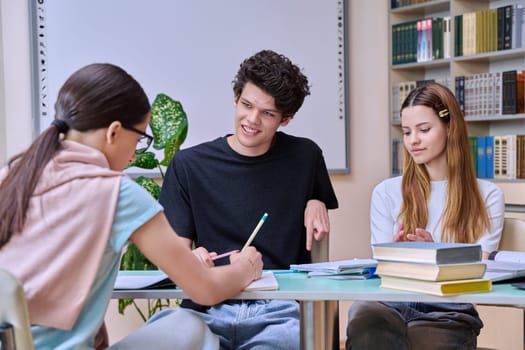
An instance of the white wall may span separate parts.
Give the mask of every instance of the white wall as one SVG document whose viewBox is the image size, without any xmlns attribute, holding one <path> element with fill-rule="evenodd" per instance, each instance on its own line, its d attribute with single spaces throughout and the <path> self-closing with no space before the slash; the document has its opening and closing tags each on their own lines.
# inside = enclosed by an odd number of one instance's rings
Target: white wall
<svg viewBox="0 0 525 350">
<path fill-rule="evenodd" d="M 330 258 L 334 260 L 357 257 L 371 257 L 369 219 L 370 194 L 374 186 L 383 179 L 389 177 L 389 132 L 388 117 L 389 113 L 388 62 L 389 57 L 388 44 L 388 1 L 351 0 L 347 2 L 349 7 L 349 67 L 350 145 L 350 159 L 351 173 L 347 175 L 336 175 L 331 177 L 339 200 L 340 208 L 331 214 Z M 347 312 L 351 302 L 340 302 L 340 337 L 345 339 Z"/>
<path fill-rule="evenodd" d="M 330 213 L 331 219 L 330 258 L 335 259 L 370 256 L 369 233 L 369 196 L 374 185 L 389 176 L 388 75 L 388 53 L 387 1 L 352 0 L 348 1 L 349 13 L 349 40 L 348 44 L 349 60 L 349 92 L 350 128 L 349 132 L 351 173 L 347 175 L 333 175 L 332 178 L 339 201 L 340 208 Z M 5 101 L 0 108 L 0 126 L 6 128 L 5 146 L 0 143 L 0 161 L 21 151 L 30 143 L 32 136 L 30 67 L 27 1 L 11 0 L 0 0 L 1 37 L 3 42 L 0 53 L 4 62 L 0 61 L 0 102 Z M 341 330 L 344 334 L 347 304 L 341 302 Z M 2 82 L 2 70 L 4 78 Z"/>
<path fill-rule="evenodd" d="M 332 179 L 340 202 L 340 209 L 331 212 L 332 230 L 330 246 L 331 258 L 335 259 L 358 256 L 369 256 L 370 252 L 368 241 L 369 225 L 368 221 L 369 197 L 371 190 L 375 184 L 389 175 L 388 80 L 388 34 L 387 22 L 378 17 L 387 17 L 387 1 L 377 1 L 355 0 L 348 2 L 349 12 L 349 76 L 348 80 L 349 88 L 350 130 L 350 161 L 351 173 L 347 175 L 333 175 Z M 5 145 L 0 152 L 0 156 L 9 157 L 25 149 L 32 139 L 30 61 L 30 48 L 28 22 L 28 10 L 26 1 L 0 0 L 1 30 L 0 35 L 3 45 L 0 49 L 0 102 L 3 102 L 0 109 L 0 125 L 6 129 Z"/>
<path fill-rule="evenodd" d="M 0 138 L 0 160 L 4 163 L 7 158 L 24 150 L 30 143 L 32 139 L 31 98 L 30 62 L 29 19 L 28 1 L 0 0 L 0 42 L 1 46 L 0 51 Z"/>
<path fill-rule="evenodd" d="M 6 156 L 5 152 L 6 146 L 6 141 L 5 134 L 6 136 L 5 128 L 5 92 L 4 67 L 4 53 L 2 33 L 4 32 L 1 27 L 3 22 L 0 20 L 0 160 L 0 164 L 4 164 L 6 160 Z M 0 3 L 0 19 L 2 18 L 2 3 Z"/>
</svg>

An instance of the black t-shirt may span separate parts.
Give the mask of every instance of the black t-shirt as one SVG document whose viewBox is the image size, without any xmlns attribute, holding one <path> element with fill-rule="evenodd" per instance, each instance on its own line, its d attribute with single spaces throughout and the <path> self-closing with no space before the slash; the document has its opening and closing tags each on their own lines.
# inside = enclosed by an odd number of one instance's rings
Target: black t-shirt
<svg viewBox="0 0 525 350">
<path fill-rule="evenodd" d="M 306 248 L 306 236 L 304 224 L 304 211 L 308 200 L 315 199 L 323 201 L 329 210 L 337 208 L 338 202 L 331 184 L 321 150 L 313 141 L 278 132 L 274 144 L 266 154 L 255 157 L 243 156 L 232 150 L 224 137 L 177 152 L 168 167 L 161 192 L 160 202 L 170 223 L 179 235 L 193 240 L 196 246 L 202 246 L 219 254 L 230 250 L 241 249 L 264 213 L 269 216 L 252 243 L 262 254 L 265 269 L 288 269 L 289 264 L 310 263 L 310 255 Z"/>
</svg>

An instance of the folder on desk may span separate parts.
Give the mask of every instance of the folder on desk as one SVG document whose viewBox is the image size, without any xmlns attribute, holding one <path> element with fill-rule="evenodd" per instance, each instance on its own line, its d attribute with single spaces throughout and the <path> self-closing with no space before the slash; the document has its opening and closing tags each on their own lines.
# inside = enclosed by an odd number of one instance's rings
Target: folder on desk
<svg viewBox="0 0 525 350">
<path fill-rule="evenodd" d="M 378 262 L 374 259 L 352 259 L 348 260 L 342 260 L 314 263 L 290 265 L 290 268 L 299 271 L 307 272 L 309 277 L 323 277 L 341 279 L 367 279 L 373 277 Z"/>
<path fill-rule="evenodd" d="M 121 270 L 118 275 L 114 287 L 115 290 L 124 289 L 164 289 L 175 288 L 175 285 L 162 270 Z"/>
</svg>

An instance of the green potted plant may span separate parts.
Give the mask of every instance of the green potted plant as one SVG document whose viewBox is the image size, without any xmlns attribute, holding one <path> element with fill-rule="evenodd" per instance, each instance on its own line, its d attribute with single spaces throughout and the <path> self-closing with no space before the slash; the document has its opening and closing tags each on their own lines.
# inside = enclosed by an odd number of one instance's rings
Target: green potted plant
<svg viewBox="0 0 525 350">
<path fill-rule="evenodd" d="M 154 150 L 163 151 L 163 160 L 158 160 L 157 153 L 150 151 L 138 155 L 133 163 L 128 164 L 128 168 L 133 167 L 137 167 L 143 169 L 158 169 L 160 173 L 160 179 L 164 180 L 164 172 L 163 167 L 168 166 L 174 154 L 179 150 L 187 135 L 188 125 L 187 117 L 180 102 L 174 100 L 161 92 L 156 97 L 152 105 L 151 112 L 151 119 L 149 125 L 154 137 L 153 146 Z M 136 247 L 134 244 L 130 243 L 122 257 L 120 268 L 122 270 L 153 270 L 157 269 Z M 118 309 L 119 313 L 123 314 L 125 309 L 130 305 L 133 305 L 144 321 L 156 312 L 164 307 L 169 306 L 169 300 L 148 300 L 148 308 L 147 313 L 143 312 L 133 299 L 120 299 Z M 139 176 L 134 180 L 148 191 L 152 196 L 158 200 L 160 195 L 160 184 L 150 177 L 143 176 Z"/>
</svg>

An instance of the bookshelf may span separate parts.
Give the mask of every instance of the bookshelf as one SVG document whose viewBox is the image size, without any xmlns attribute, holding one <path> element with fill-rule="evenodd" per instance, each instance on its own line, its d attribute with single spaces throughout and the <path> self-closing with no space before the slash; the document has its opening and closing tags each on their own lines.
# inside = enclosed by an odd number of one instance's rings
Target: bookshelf
<svg viewBox="0 0 525 350">
<path fill-rule="evenodd" d="M 509 39 L 510 48 L 502 49 L 503 42 L 497 43 L 498 21 L 497 23 L 498 8 L 512 7 L 525 7 L 525 0 L 391 0 L 392 7 L 389 12 L 389 21 L 391 29 L 389 34 L 390 52 L 390 100 L 391 112 L 389 117 L 391 141 L 391 175 L 399 175 L 401 164 L 400 149 L 402 138 L 399 115 L 399 106 L 404 96 L 417 82 L 431 79 L 448 85 L 452 91 L 456 92 L 456 79 L 461 76 L 468 80 L 470 89 L 484 84 L 491 89 L 497 89 L 492 79 L 499 73 L 512 70 L 525 71 L 525 40 L 515 35 L 514 43 Z M 465 116 L 471 136 L 525 134 L 525 113 L 521 111 L 503 114 L 494 106 L 496 98 L 488 102 L 473 90 L 469 90 L 470 101 L 465 101 Z M 425 36 L 418 38 L 419 30 L 424 29 L 424 23 L 433 18 L 432 25 L 434 29 L 438 25 L 438 33 L 445 32 L 447 16 L 449 20 L 449 35 L 445 34 L 441 37 L 430 34 L 432 39 L 441 43 L 437 52 L 429 48 L 427 57 L 420 53 L 425 46 Z M 463 26 L 473 22 L 478 35 L 466 36 L 464 27 L 458 28 L 457 19 L 460 15 Z M 492 180 L 513 184 L 525 182 L 525 179 L 500 179 Z M 522 16 L 525 23 L 525 9 L 511 12 Z M 512 186 L 506 183 L 505 189 L 512 190 Z M 472 101 L 473 96 L 483 100 Z M 475 13 L 475 19 L 467 19 Z M 487 104 L 486 108 L 477 107 Z M 439 23 L 436 18 L 443 19 Z"/>
</svg>

